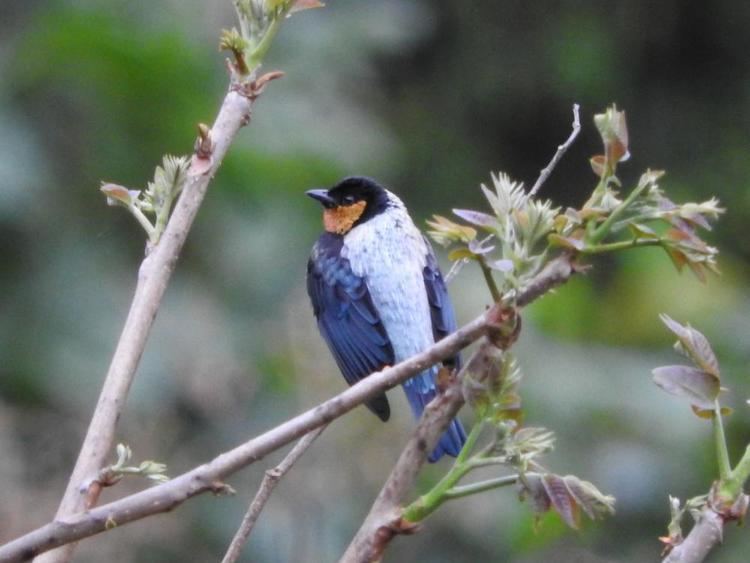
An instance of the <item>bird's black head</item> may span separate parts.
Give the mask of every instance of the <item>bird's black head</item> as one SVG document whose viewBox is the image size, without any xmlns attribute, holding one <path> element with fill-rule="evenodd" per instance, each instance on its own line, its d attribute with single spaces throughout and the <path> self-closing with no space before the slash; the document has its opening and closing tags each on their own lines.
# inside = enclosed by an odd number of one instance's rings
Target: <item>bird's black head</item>
<svg viewBox="0 0 750 563">
<path fill-rule="evenodd" d="M 389 199 L 387 190 L 372 179 L 364 177 L 348 177 L 329 189 L 315 189 L 307 191 L 306 195 L 320 202 L 324 207 L 324 226 L 326 231 L 342 235 L 350 231 L 353 227 L 365 222 L 386 210 L 389 206 Z"/>
</svg>

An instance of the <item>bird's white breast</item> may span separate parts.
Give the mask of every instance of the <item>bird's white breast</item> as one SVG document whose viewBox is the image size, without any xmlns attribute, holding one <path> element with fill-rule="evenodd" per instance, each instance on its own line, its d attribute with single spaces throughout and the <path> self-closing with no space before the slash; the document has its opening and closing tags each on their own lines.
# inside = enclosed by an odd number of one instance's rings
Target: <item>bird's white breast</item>
<svg viewBox="0 0 750 563">
<path fill-rule="evenodd" d="M 344 238 L 342 256 L 348 259 L 354 274 L 365 278 L 373 303 L 379 314 L 393 346 L 396 362 L 401 361 L 427 348 L 434 342 L 430 312 L 423 275 L 427 253 L 426 243 L 398 198 L 392 195 L 395 206 L 351 230 Z"/>
</svg>

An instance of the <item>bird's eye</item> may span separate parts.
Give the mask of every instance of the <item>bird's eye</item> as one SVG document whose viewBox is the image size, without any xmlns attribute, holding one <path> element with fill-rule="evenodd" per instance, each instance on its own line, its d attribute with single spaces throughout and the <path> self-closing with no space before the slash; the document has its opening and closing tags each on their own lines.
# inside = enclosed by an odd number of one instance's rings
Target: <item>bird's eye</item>
<svg viewBox="0 0 750 563">
<path fill-rule="evenodd" d="M 356 201 L 354 196 L 352 195 L 347 195 L 343 197 L 342 202 L 345 205 L 352 205 Z"/>
</svg>

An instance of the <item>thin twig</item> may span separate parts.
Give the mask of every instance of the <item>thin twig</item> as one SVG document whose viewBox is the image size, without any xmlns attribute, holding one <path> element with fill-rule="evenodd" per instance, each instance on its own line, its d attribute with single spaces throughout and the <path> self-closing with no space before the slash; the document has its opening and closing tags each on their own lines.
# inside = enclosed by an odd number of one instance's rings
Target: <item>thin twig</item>
<svg viewBox="0 0 750 563">
<path fill-rule="evenodd" d="M 231 87 L 223 102 L 211 131 L 213 150 L 210 167 L 201 173 L 190 175 L 162 237 L 141 264 L 133 301 L 115 351 L 84 441 L 55 518 L 61 521 L 96 503 L 99 488 L 90 489 L 86 484 L 94 483 L 99 470 L 104 464 L 113 447 L 117 422 L 121 415 L 138 365 L 163 296 L 183 245 L 212 179 L 240 128 L 248 123 L 254 98 L 238 92 Z M 71 558 L 74 546 L 68 546 L 63 550 L 56 551 L 39 560 L 44 563 L 63 562 Z"/>
<path fill-rule="evenodd" d="M 536 182 L 527 195 L 529 199 L 535 196 L 544 183 L 548 178 L 562 157 L 577 137 L 581 129 L 579 113 L 579 104 L 573 104 L 573 115 L 572 132 L 564 143 L 558 146 L 557 150 L 547 167 L 542 170 Z"/>
<path fill-rule="evenodd" d="M 325 426 L 321 426 L 302 437 L 288 454 L 275 468 L 267 470 L 260 486 L 243 519 L 240 526 L 230 544 L 221 563 L 234 563 L 238 558 L 257 520 L 276 486 L 280 480 L 292 467 L 325 428 Z"/>
<path fill-rule="evenodd" d="M 260 435 L 169 481 L 105 505 L 60 518 L 0 547 L 0 563 L 28 560 L 43 552 L 149 516 L 173 510 L 191 497 L 207 492 L 226 492 L 223 479 L 319 427 L 325 425 L 342 416 L 357 406 L 412 377 L 446 358 L 452 357 L 485 334 L 490 328 L 489 313 L 485 313 L 439 341 L 423 352 L 394 366 L 372 374 L 332 398 Z"/>
</svg>

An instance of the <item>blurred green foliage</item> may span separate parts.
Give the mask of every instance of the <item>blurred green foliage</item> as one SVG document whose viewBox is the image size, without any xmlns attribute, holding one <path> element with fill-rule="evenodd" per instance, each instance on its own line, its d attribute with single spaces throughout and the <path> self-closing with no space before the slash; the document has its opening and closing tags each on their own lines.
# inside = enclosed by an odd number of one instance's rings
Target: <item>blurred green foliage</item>
<svg viewBox="0 0 750 563">
<path fill-rule="evenodd" d="M 750 433 L 744 400 L 750 393 L 744 370 L 750 354 L 748 269 L 750 62 L 746 57 L 750 4 L 734 0 L 709 3 L 489 2 L 339 0 L 286 22 L 266 66 L 288 74 L 270 86 L 211 187 L 165 299 L 117 436 L 132 446 L 135 458 L 164 460 L 175 475 L 342 389 L 343 383 L 317 334 L 303 288 L 306 256 L 319 230 L 318 208 L 302 198 L 303 190 L 354 173 L 376 176 L 402 195 L 418 221 L 454 207 L 482 208 L 478 185 L 499 169 L 530 184 L 569 132 L 571 103 L 581 102 L 584 131 L 540 194 L 560 205 L 580 205 L 596 183 L 587 160 L 600 149 L 591 117 L 612 102 L 627 110 L 633 158 L 619 168 L 626 186 L 646 167 L 667 169 L 662 186 L 677 199 L 719 197 L 728 211 L 707 239 L 721 249 L 722 276 L 702 285 L 688 275 L 678 275 L 660 250 L 645 250 L 597 261 L 593 270 L 529 309 L 517 355 L 527 376 L 522 387 L 527 421 L 558 431 L 554 468 L 589 479 L 618 498 L 618 515 L 573 535 L 551 516 L 532 534 L 532 515 L 509 490 L 447 504 L 416 537 L 393 544 L 393 561 L 653 561 L 669 516 L 667 493 L 685 498 L 705 491 L 716 472 L 707 428 L 679 401 L 664 396 L 652 385 L 649 371 L 670 356 L 670 339 L 656 317 L 662 311 L 705 332 L 717 350 L 736 411 L 727 424 L 735 455 Z M 0 258 L 0 497 L 0 542 L 46 522 L 53 513 L 82 437 L 128 306 L 145 241 L 138 225 L 120 209 L 108 208 L 97 187 L 102 179 L 142 189 L 164 153 L 185 154 L 192 148 L 197 123 L 211 121 L 225 89 L 226 76 L 217 46 L 220 29 L 235 21 L 230 0 L 136 3 L 59 0 L 42 2 L 7 1 L 0 22 Z M 414 423 L 396 392 L 396 414 L 386 426 L 359 410 L 327 430 L 276 491 L 246 551 L 248 561 L 334 561 L 350 539 Z M 152 524 L 143 522 L 81 544 L 79 561 L 215 561 L 222 552 L 272 457 L 232 479 L 238 497 L 197 500 Z M 490 299 L 477 273 L 466 269 L 450 285 L 462 320 L 473 317 Z M 749 541 L 731 530 L 712 561 L 742 561 Z M 425 488 L 439 478 L 441 469 L 430 467 L 421 478 Z M 124 494 L 143 483 L 121 483 L 106 498 Z"/>
</svg>

